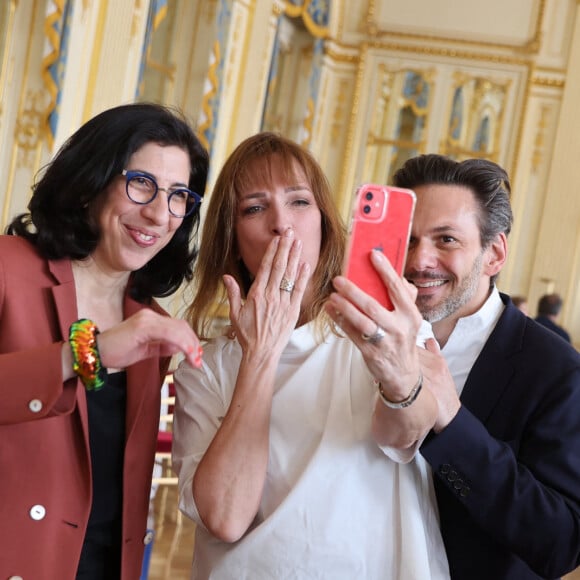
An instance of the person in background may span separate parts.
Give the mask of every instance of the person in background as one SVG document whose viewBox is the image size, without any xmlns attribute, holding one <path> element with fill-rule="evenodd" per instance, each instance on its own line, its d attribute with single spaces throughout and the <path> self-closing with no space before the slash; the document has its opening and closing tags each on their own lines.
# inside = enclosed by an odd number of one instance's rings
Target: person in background
<svg viewBox="0 0 580 580">
<path fill-rule="evenodd" d="M 197 294 L 187 314 L 199 337 L 212 339 L 204 346 L 203 368 L 198 369 L 184 361 L 175 372 L 176 400 L 174 419 L 173 465 L 179 477 L 180 509 L 197 523 L 192 578 L 246 579 L 301 578 L 420 580 L 448 578 L 448 570 L 438 525 L 430 477 L 420 456 L 413 457 L 419 433 L 414 433 L 413 424 L 433 423 L 436 412 L 435 398 L 421 385 L 417 342 L 427 332 L 414 305 L 414 289 L 401 278 L 378 251 L 372 258 L 383 279 L 391 282 L 392 313 L 357 288 L 332 310 L 342 328 L 335 326 L 324 308 L 343 263 L 345 232 L 323 172 L 310 154 L 296 143 L 272 133 L 261 133 L 242 142 L 227 160 L 218 177 L 206 214 L 195 276 Z M 210 336 L 216 296 L 228 296 L 232 330 L 225 336 Z M 406 432 L 401 452 L 375 443 L 373 433 L 391 436 Z"/>
<path fill-rule="evenodd" d="M 558 577 L 576 568 L 580 562 L 580 354 L 552 333 L 522 314 L 494 284 L 507 258 L 507 237 L 511 229 L 510 184 L 506 171 L 491 161 L 476 158 L 460 162 L 432 153 L 410 159 L 394 174 L 394 184 L 415 190 L 417 201 L 404 277 L 418 289 L 416 304 L 424 319 L 431 322 L 436 341 L 430 338 L 419 352 L 425 383 L 438 400 L 438 414 L 433 427 L 419 449 L 432 468 L 444 540 L 453 580 L 521 580 Z"/>
<path fill-rule="evenodd" d="M 526 297 L 522 296 L 511 296 L 512 303 L 523 313 L 527 316 L 529 315 L 528 302 Z"/>
<path fill-rule="evenodd" d="M 108 109 L 90 120 L 67 140 L 34 186 L 28 212 L 13 219 L 0 241 L 0 488 L 0 570 L 2 577 L 96 580 L 134 580 L 140 577 L 155 448 L 159 422 L 160 389 L 172 355 L 182 353 L 193 366 L 200 365 L 201 348 L 197 337 L 185 321 L 169 318 L 153 298 L 171 295 L 185 280 L 190 280 L 196 252 L 190 245 L 199 223 L 199 207 L 208 169 L 208 156 L 184 118 L 172 110 L 153 104 L 133 104 Z"/>
<path fill-rule="evenodd" d="M 535 321 L 558 335 L 571 344 L 571 339 L 568 332 L 556 322 L 562 308 L 563 302 L 562 298 L 556 293 L 543 295 L 538 302 L 538 312 Z"/>
</svg>

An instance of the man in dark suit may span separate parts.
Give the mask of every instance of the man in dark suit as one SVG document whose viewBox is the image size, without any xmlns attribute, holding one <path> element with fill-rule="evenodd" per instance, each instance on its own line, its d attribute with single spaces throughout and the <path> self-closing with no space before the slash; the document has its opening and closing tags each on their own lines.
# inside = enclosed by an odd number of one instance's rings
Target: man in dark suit
<svg viewBox="0 0 580 580">
<path fill-rule="evenodd" d="M 534 320 L 557 334 L 568 342 L 571 342 L 570 336 L 567 331 L 556 322 L 558 316 L 561 310 L 563 303 L 562 298 L 556 293 L 543 295 L 538 302 L 538 315 Z"/>
<path fill-rule="evenodd" d="M 523 315 L 494 284 L 507 258 L 507 237 L 511 228 L 510 185 L 506 171 L 492 162 L 472 159 L 459 163 L 439 155 L 424 155 L 409 160 L 395 175 L 395 185 L 416 190 L 417 204 L 410 242 L 405 277 L 418 288 L 416 303 L 423 317 L 431 322 L 436 340 L 428 340 L 420 359 L 426 385 L 439 402 L 436 422 L 419 450 L 431 466 L 440 513 L 441 527 L 453 580 L 519 580 L 558 577 L 580 566 L 580 355 L 551 332 Z"/>
</svg>

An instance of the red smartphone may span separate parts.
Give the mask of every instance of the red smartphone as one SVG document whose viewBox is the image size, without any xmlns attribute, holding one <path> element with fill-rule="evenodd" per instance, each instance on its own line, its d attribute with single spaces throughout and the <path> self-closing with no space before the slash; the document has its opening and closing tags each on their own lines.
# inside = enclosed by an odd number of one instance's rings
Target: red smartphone
<svg viewBox="0 0 580 580">
<path fill-rule="evenodd" d="M 415 193 L 411 190 L 375 184 L 364 184 L 356 191 L 350 226 L 349 242 L 346 255 L 345 276 L 391 311 L 393 306 L 389 298 L 387 290 L 371 262 L 370 253 L 373 249 L 383 252 L 397 272 L 402 275 L 405 263 L 416 199 Z"/>
</svg>

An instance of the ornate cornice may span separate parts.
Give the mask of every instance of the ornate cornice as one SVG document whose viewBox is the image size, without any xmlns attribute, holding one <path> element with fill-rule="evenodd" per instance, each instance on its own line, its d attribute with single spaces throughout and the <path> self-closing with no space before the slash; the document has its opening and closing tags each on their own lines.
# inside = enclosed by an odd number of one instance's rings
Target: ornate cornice
<svg viewBox="0 0 580 580">
<path fill-rule="evenodd" d="M 451 38 L 444 38 L 440 36 L 411 33 L 407 33 L 380 29 L 376 21 L 376 0 L 369 0 L 368 16 L 364 28 L 363 33 L 376 39 L 387 37 L 407 41 L 423 41 L 429 43 L 440 42 L 447 45 L 452 44 L 476 47 L 483 49 L 488 49 L 516 51 L 529 55 L 534 55 L 538 53 L 541 47 L 542 33 L 542 27 L 545 11 L 545 4 L 546 0 L 540 0 L 534 33 L 523 45 L 515 45 L 500 43 L 481 41 L 471 41 L 467 39 Z M 580 0 L 576 1 L 580 4 Z"/>
</svg>

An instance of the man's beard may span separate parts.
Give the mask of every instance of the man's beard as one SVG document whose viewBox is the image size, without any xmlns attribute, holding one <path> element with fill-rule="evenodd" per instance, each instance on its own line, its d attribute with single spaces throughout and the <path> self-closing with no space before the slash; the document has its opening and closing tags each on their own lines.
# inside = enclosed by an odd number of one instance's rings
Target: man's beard
<svg viewBox="0 0 580 580">
<path fill-rule="evenodd" d="M 424 319 L 432 324 L 452 315 L 459 309 L 470 301 L 476 293 L 480 282 L 483 260 L 483 253 L 480 253 L 473 263 L 472 269 L 468 275 L 452 293 L 440 303 L 433 306 L 429 304 L 431 297 L 427 297 L 423 300 L 421 296 L 417 297 L 416 304 Z"/>
</svg>

